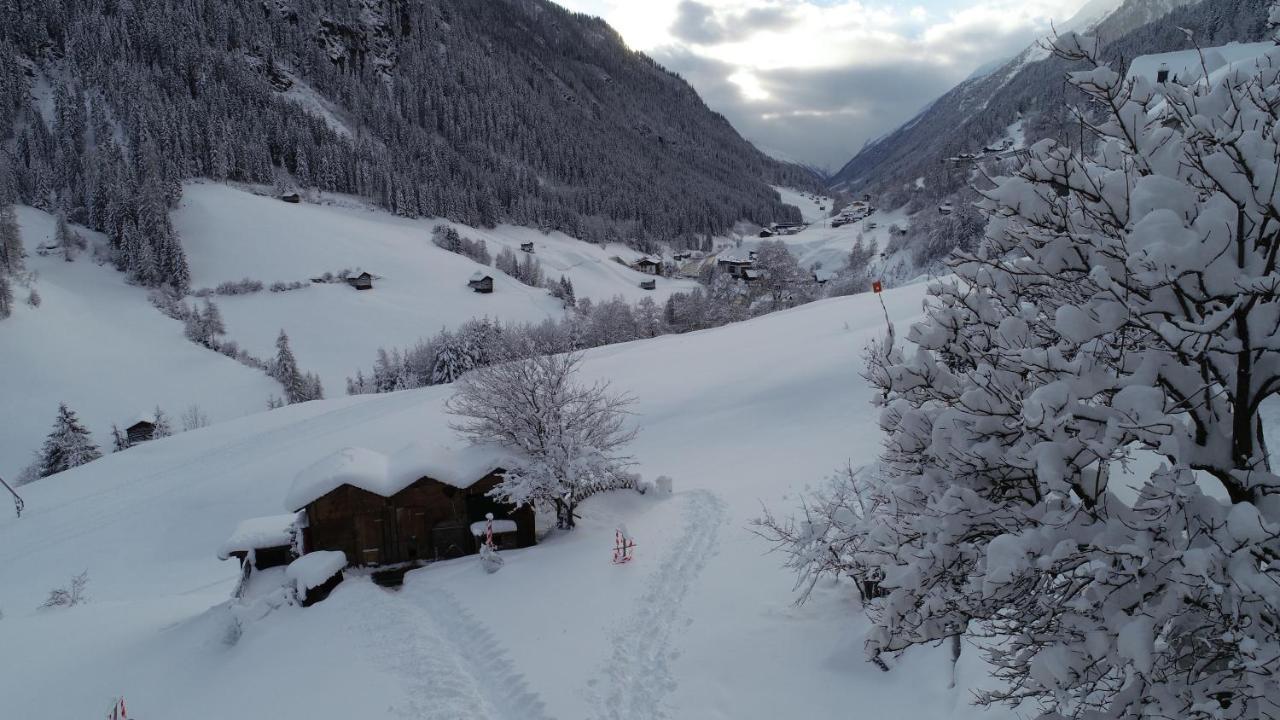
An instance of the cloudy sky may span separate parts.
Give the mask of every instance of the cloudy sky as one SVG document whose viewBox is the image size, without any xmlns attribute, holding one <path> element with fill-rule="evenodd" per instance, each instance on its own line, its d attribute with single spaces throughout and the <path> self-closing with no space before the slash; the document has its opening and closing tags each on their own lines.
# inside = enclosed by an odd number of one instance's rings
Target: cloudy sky
<svg viewBox="0 0 1280 720">
<path fill-rule="evenodd" d="M 901 124 L 936 97 L 988 62 L 1009 58 L 1077 12 L 1087 0 L 889 0 L 858 2 L 851 0 L 555 0 L 566 7 L 605 18 L 633 48 L 644 51 L 692 83 L 710 107 L 724 114 L 744 136 L 775 156 L 837 170 L 865 141 Z M 1092 0 L 1089 6 L 1118 4 L 1119 0 Z"/>
</svg>

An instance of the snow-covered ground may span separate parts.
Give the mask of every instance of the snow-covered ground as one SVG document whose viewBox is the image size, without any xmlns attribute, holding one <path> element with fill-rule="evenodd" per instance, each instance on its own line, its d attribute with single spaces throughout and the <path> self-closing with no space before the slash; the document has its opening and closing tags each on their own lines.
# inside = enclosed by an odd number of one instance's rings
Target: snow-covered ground
<svg viewBox="0 0 1280 720">
<path fill-rule="evenodd" d="M 780 236 L 776 238 L 786 243 L 801 265 L 806 268 L 811 268 L 820 263 L 823 269 L 835 271 L 845 266 L 848 254 L 860 237 L 865 245 L 873 241 L 882 252 L 887 246 L 890 239 L 889 229 L 891 225 L 909 226 L 909 220 L 903 208 L 889 212 L 878 211 L 863 220 L 838 227 L 832 227 L 829 218 L 813 224 L 793 235 Z"/>
<path fill-rule="evenodd" d="M 447 387 L 304 403 L 145 444 L 24 488 L 28 510 L 20 520 L 0 512 L 0 692 L 6 717 L 91 718 L 122 694 L 137 717 L 223 720 L 228 717 L 323 720 L 342 718 L 829 718 L 850 716 L 914 718 L 1011 717 L 972 710 L 965 687 L 982 675 L 970 652 L 962 663 L 960 689 L 948 691 L 945 649 L 916 651 L 888 675 L 863 660 L 859 615 L 849 588 L 822 586 L 807 606 L 794 607 L 791 577 L 747 524 L 765 505 L 787 512 L 799 491 L 847 460 L 862 464 L 878 452 L 878 435 L 868 389 L 859 377 L 861 347 L 884 326 L 878 302 L 866 295 L 821 302 L 718 329 L 589 351 L 583 370 L 587 378 L 607 378 L 636 396 L 641 433 L 632 448 L 644 476 L 672 475 L 676 493 L 663 499 L 620 491 L 587 501 L 579 530 L 546 538 L 538 547 L 507 552 L 504 570 L 488 576 L 473 556 L 414 571 L 400 591 L 386 591 L 357 575 L 312 608 L 281 607 L 247 623 L 233 644 L 227 602 L 238 573 L 233 561 L 219 562 L 215 553 L 242 519 L 281 513 L 293 475 L 334 449 L 353 444 L 388 453 L 443 428 Z M 36 610 L 48 590 L 87 569 L 89 604 L 69 609 Z M 889 312 L 899 323 L 919 313 L 921 286 L 885 292 Z M 639 543 L 635 561 L 622 567 L 610 564 L 614 528 L 624 522 Z"/>
<path fill-rule="evenodd" d="M 832 198 L 805 191 L 779 186 L 774 186 L 775 190 L 779 192 L 782 202 L 795 206 L 800 209 L 803 221 L 807 223 L 817 223 L 828 218 L 834 202 Z"/>
<path fill-rule="evenodd" d="M 93 433 L 98 444 L 109 451 L 111 424 L 127 425 L 159 404 L 177 423 L 179 414 L 195 403 L 215 422 L 263 410 L 269 395 L 280 393 L 280 386 L 260 372 L 186 341 L 181 323 L 165 317 L 148 303 L 144 289 L 126 284 L 125 277 L 110 266 L 98 266 L 86 252 L 69 264 L 58 254 L 43 257 L 35 253 L 36 246 L 53 240 L 55 218 L 35 209 L 19 207 L 16 212 L 27 252 L 27 267 L 38 275 L 34 286 L 42 301 L 37 309 L 26 305 L 27 289 L 16 285 L 14 315 L 0 322 L 0 400 L 4 415 L 0 425 L 0 475 L 11 480 L 28 462 L 52 424 L 60 402 L 66 402 Z M 80 227 L 76 230 L 93 243 L 102 238 Z"/>
<path fill-rule="evenodd" d="M 224 315 L 229 337 L 256 355 L 271 356 L 278 331 L 285 328 L 302 368 L 319 373 L 328 396 L 342 393 L 346 378 L 372 365 L 377 347 L 402 347 L 473 318 L 486 317 L 513 322 L 534 322 L 563 314 L 562 303 L 542 289 L 531 288 L 489 268 L 496 281 L 493 294 L 477 294 L 467 287 L 467 280 L 482 266 L 465 257 L 435 247 L 430 230 L 443 220 L 401 218 L 337 197 L 335 204 L 290 204 L 218 183 L 189 182 L 173 219 L 189 257 L 194 288 L 247 277 L 264 283 L 300 281 L 344 269 L 369 271 L 377 277 L 372 291 L 357 291 L 343 284 L 311 285 L 300 290 L 213 298 Z M 531 242 L 548 278 L 569 277 L 579 298 L 607 299 L 619 294 L 633 303 L 648 295 L 661 302 L 674 291 L 694 289 L 695 281 L 658 277 L 656 291 L 645 291 L 638 286 L 647 276 L 609 259 L 616 255 L 630 262 L 640 254 L 621 245 L 602 248 L 559 233 L 544 234 L 530 228 L 503 226 L 486 231 L 449 222 L 464 236 L 485 241 L 492 256 L 505 246 L 520 255 L 520 243 Z"/>
</svg>

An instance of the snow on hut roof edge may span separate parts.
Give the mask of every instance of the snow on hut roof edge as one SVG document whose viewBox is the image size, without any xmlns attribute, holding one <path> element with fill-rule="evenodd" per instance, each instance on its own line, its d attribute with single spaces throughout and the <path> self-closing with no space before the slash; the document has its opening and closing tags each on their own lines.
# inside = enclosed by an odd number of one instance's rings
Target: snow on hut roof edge
<svg viewBox="0 0 1280 720">
<path fill-rule="evenodd" d="M 456 448 L 431 442 L 415 442 L 389 456 L 366 448 L 347 447 L 329 455 L 297 474 L 285 500 L 286 509 L 297 511 L 343 485 L 350 485 L 384 497 L 390 497 L 422 478 L 428 477 L 460 489 L 469 487 L 496 469 L 510 467 L 519 462 L 519 456 L 505 447 L 494 444 L 466 444 Z"/>
</svg>

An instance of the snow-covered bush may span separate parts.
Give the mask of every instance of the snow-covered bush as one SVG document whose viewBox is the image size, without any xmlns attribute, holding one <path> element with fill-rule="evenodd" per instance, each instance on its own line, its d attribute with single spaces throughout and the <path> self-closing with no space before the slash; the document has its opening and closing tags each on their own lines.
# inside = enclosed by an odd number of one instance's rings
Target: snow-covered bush
<svg viewBox="0 0 1280 720">
<path fill-rule="evenodd" d="M 975 695 L 980 703 L 1035 704 L 1046 718 L 1280 718 L 1280 504 L 1280 478 L 1272 471 L 1259 407 L 1280 389 L 1280 187 L 1280 51 L 1272 51 L 1260 70 L 1231 68 L 1211 78 L 1155 86 L 1143 76 L 1128 81 L 1098 60 L 1096 40 L 1069 35 L 1057 39 L 1055 53 L 1088 67 L 1068 77 L 1107 117 L 1102 122 L 1080 121 L 1098 140 L 1089 154 L 1045 141 L 1036 144 L 1025 167 L 983 192 L 988 224 L 984 246 L 949 261 L 955 277 L 932 285 L 925 320 L 911 328 L 905 349 L 890 340 L 871 349 L 869 367 L 887 439 L 870 497 L 882 510 L 861 516 L 819 494 L 791 537 L 781 537 L 804 581 L 829 561 L 833 572 L 879 571 L 885 596 L 872 602 L 868 652 L 874 657 L 967 632 L 984 649 L 996 682 Z M 1161 460 L 1131 498 L 1112 482 L 1139 452 Z M 856 497 L 862 489 L 851 477 L 830 491 Z"/>
<path fill-rule="evenodd" d="M 453 429 L 476 442 L 497 442 L 518 451 L 528 460 L 509 470 L 490 494 L 500 500 L 522 506 L 548 506 L 556 511 L 558 528 L 574 528 L 575 509 L 583 499 L 604 490 L 628 487 L 633 477 L 626 470 L 630 460 L 620 452 L 636 435 L 636 429 L 627 427 L 627 410 L 632 398 L 612 392 L 608 383 L 581 384 L 575 378 L 582 356 L 572 353 L 554 355 L 532 352 L 517 360 L 490 365 L 465 374 L 457 382 L 457 393 L 448 400 L 447 410 L 461 419 Z"/>
<path fill-rule="evenodd" d="M 57 587 L 50 590 L 48 596 L 41 606 L 42 608 L 71 607 L 81 604 L 87 600 L 86 590 L 88 579 L 88 570 L 72 577 L 67 587 Z"/>
</svg>

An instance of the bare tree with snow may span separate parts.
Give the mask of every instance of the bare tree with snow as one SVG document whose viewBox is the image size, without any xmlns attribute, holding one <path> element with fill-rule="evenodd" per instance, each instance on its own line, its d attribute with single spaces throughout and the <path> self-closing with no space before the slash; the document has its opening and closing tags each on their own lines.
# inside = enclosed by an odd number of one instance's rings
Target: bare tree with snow
<svg viewBox="0 0 1280 720">
<path fill-rule="evenodd" d="M 549 506 L 556 511 L 558 528 L 573 529 L 577 505 L 595 492 L 627 486 L 633 479 L 626 471 L 630 461 L 621 451 L 638 432 L 626 422 L 632 398 L 613 392 L 606 381 L 587 384 L 575 380 L 582 356 L 576 353 L 558 354 L 520 353 L 527 358 L 488 366 L 466 373 L 456 382 L 457 392 L 448 402 L 448 411 L 462 419 L 452 427 L 473 441 L 498 443 L 518 451 L 529 459 L 522 466 L 508 469 L 505 477 L 491 494 L 500 499 L 520 505 Z"/>
</svg>

